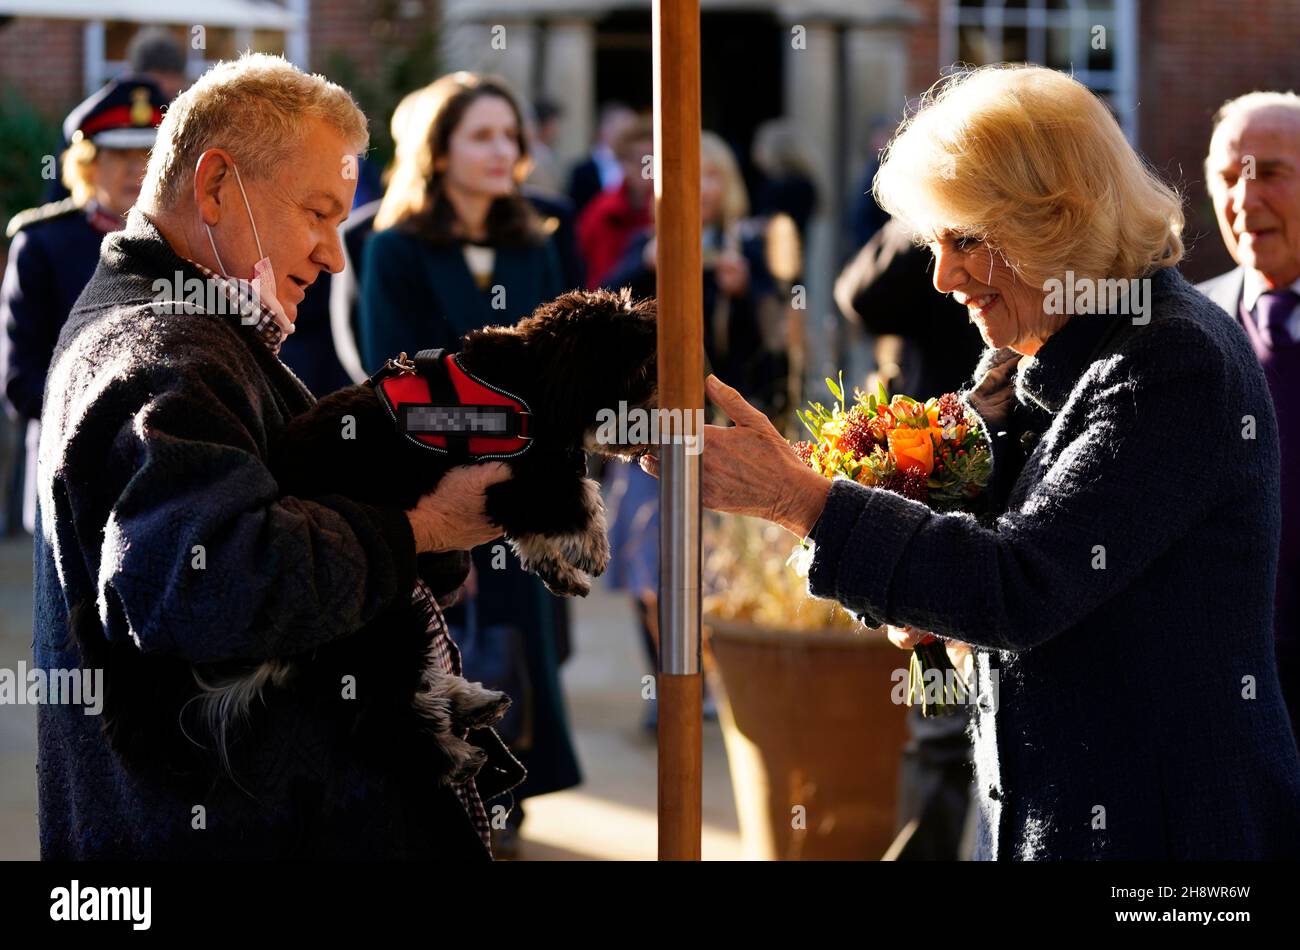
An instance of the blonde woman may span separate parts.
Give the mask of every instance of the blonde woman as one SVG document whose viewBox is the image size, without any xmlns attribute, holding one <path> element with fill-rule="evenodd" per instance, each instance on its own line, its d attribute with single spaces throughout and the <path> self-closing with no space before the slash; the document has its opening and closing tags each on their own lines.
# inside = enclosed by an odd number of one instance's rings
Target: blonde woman
<svg viewBox="0 0 1300 950">
<path fill-rule="evenodd" d="M 934 286 L 963 303 L 989 346 L 968 399 L 994 435 L 994 521 L 989 525 L 843 479 L 829 483 L 802 466 L 778 433 L 730 387 L 711 379 L 707 391 L 737 424 L 708 430 L 703 441 L 703 503 L 709 507 L 768 518 L 816 545 L 808 579 L 813 594 L 837 600 L 865 620 L 894 625 L 901 646 L 922 629 L 974 647 L 977 697 L 973 728 L 979 812 L 978 857 L 995 859 L 1292 858 L 1300 855 L 1300 763 L 1281 695 L 1273 652 L 1272 599 L 1279 525 L 1278 441 L 1265 380 L 1242 329 L 1178 275 L 1183 220 L 1179 197 L 1142 164 L 1104 104 L 1075 79 L 1040 67 L 983 68 L 942 81 L 894 136 L 874 185 L 882 207 L 906 220 L 935 253 Z M 1097 313 L 1061 304 L 1054 280 L 1082 288 L 1099 279 L 1122 281 L 1122 304 Z"/>
</svg>

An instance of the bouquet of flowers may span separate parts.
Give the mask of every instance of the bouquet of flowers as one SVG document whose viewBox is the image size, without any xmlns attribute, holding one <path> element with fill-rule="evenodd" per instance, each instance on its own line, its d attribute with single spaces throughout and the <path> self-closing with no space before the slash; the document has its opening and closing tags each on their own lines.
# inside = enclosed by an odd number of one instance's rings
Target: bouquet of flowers
<svg viewBox="0 0 1300 950">
<path fill-rule="evenodd" d="M 793 444 L 796 453 L 811 469 L 828 478 L 844 477 L 862 484 L 892 491 L 941 511 L 972 511 L 979 507 L 992 470 L 989 443 L 979 421 L 952 392 L 922 402 L 904 395 L 890 396 L 882 383 L 872 395 L 855 388 L 852 402 L 846 404 L 842 373 L 838 383 L 828 377 L 825 381 L 835 401 L 829 408 L 816 401 L 796 414 L 814 438 Z M 920 695 L 923 716 L 951 713 L 967 688 L 951 665 L 942 642 L 930 635 L 915 647 L 910 665 L 908 705 Z M 928 684 L 934 681 L 936 672 L 943 685 L 936 702 L 929 702 Z"/>
</svg>

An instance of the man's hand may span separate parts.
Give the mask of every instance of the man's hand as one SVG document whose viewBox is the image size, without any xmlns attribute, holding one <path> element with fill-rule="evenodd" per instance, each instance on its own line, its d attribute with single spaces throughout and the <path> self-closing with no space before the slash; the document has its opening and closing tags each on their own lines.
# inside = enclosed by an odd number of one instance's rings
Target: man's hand
<svg viewBox="0 0 1300 950">
<path fill-rule="evenodd" d="M 890 624 L 886 628 L 886 634 L 891 644 L 903 650 L 911 650 L 922 640 L 929 635 L 928 631 L 921 630 L 910 626 L 901 627 Z"/>
<path fill-rule="evenodd" d="M 467 466 L 458 466 L 450 470 L 439 483 L 435 491 L 420 498 L 415 508 L 406 512 L 414 534 L 417 553 L 466 550 L 499 537 L 502 533 L 501 528 L 490 521 L 485 512 L 485 491 L 491 485 L 511 478 L 511 469 L 501 461 Z"/>
<path fill-rule="evenodd" d="M 832 483 L 801 463 L 788 443 L 760 410 L 753 407 L 735 390 L 711 375 L 706 382 L 706 393 L 737 425 L 730 427 L 706 426 L 702 441 L 702 505 L 713 510 L 760 517 L 787 528 L 799 537 L 805 537 L 819 518 Z M 648 454 L 640 459 L 643 470 L 658 477 L 658 459 Z"/>
</svg>

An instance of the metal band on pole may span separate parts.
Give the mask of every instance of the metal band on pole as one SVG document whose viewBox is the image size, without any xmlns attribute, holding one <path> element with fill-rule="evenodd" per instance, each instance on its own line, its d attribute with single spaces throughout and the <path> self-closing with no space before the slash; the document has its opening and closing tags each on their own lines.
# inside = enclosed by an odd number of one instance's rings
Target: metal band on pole
<svg viewBox="0 0 1300 950">
<path fill-rule="evenodd" d="M 678 440 L 660 447 L 661 492 L 660 551 L 673 553 L 662 559 L 660 627 L 664 634 L 661 638 L 660 672 L 674 675 L 692 675 L 701 673 L 700 520 L 700 456 Z"/>
</svg>

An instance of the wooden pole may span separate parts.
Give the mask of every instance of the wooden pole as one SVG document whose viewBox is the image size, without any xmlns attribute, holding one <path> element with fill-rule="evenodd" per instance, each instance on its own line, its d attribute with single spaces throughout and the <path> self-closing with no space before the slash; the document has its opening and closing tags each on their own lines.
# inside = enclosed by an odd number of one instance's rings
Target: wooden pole
<svg viewBox="0 0 1300 950">
<path fill-rule="evenodd" d="M 667 428 L 660 430 L 660 492 L 661 508 L 659 618 L 660 637 L 658 691 L 658 823 L 660 860 L 699 860 L 701 843 L 701 771 L 700 566 L 699 419 L 703 410 L 702 253 L 700 210 L 700 98 L 699 0 L 654 0 L 652 16 L 654 79 L 655 181 L 658 289 L 658 404 L 661 409 L 686 411 L 662 414 Z"/>
</svg>

